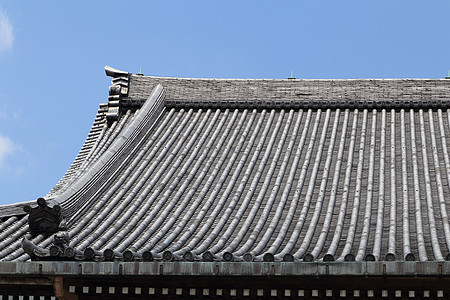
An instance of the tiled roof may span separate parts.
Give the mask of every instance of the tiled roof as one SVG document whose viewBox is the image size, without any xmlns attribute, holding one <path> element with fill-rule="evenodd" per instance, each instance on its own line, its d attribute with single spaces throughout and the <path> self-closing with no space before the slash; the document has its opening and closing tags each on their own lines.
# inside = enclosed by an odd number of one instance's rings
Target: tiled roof
<svg viewBox="0 0 450 300">
<path fill-rule="evenodd" d="M 110 96 L 109 102 L 101 108 L 85 145 L 65 176 L 46 197 L 49 205 L 61 204 L 66 221 L 72 255 L 57 253 L 52 259 L 186 260 L 285 261 L 405 260 L 436 261 L 450 259 L 450 228 L 448 220 L 450 187 L 450 159 L 448 145 L 450 137 L 450 80 L 429 79 L 355 80 L 234 80 L 166 78 L 129 75 L 129 89 L 119 97 Z M 19 204 L 0 208 L 3 218 L 0 224 L 0 261 L 30 260 L 22 245 L 22 240 L 28 232 L 28 216 L 18 210 Z M 24 245 L 48 257 L 53 238 L 42 234 L 25 240 Z M 114 118 L 107 117 L 107 112 L 114 112 Z M 123 78 L 121 73 L 112 76 Z"/>
</svg>

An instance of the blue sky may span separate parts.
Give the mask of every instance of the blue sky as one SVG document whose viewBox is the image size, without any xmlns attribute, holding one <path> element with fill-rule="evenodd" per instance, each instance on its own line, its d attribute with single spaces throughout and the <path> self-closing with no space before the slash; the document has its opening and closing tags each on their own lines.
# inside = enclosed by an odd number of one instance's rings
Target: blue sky
<svg viewBox="0 0 450 300">
<path fill-rule="evenodd" d="M 450 1 L 206 1 L 0 1 L 0 204 L 32 200 L 45 195 L 64 174 L 82 145 L 92 124 L 99 103 L 106 102 L 110 79 L 104 75 L 105 64 L 137 74 L 140 68 L 145 75 L 189 77 L 244 78 L 288 78 L 292 70 L 296 78 L 443 78 L 450 69 L 450 40 L 448 30 L 450 22 Z"/>
</svg>

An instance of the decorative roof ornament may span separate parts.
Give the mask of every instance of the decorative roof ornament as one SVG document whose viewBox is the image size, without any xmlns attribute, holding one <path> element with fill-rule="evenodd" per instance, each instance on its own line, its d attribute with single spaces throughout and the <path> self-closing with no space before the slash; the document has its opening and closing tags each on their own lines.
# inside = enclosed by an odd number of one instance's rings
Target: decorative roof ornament
<svg viewBox="0 0 450 300">
<path fill-rule="evenodd" d="M 23 238 L 22 243 L 22 247 L 25 252 L 33 259 L 31 260 L 45 260 L 49 258 L 50 257 L 50 253 L 49 249 L 46 249 L 38 246 L 34 243 L 33 243 L 29 235 L 27 235 Z"/>
<path fill-rule="evenodd" d="M 122 77 L 127 77 L 131 74 L 128 72 L 119 70 L 106 65 L 105 68 L 105 72 L 107 76 L 115 78 Z"/>
<path fill-rule="evenodd" d="M 58 205 L 54 205 L 53 207 L 49 207 L 46 200 L 43 198 L 38 198 L 37 201 L 38 207 L 32 207 L 26 204 L 23 208 L 28 215 L 28 222 L 30 234 L 24 237 L 22 241 L 22 247 L 33 259 L 44 260 L 51 258 L 62 257 L 70 257 L 72 256 L 69 245 L 69 236 L 67 232 L 66 221 L 63 216 L 61 207 Z M 33 242 L 32 237 L 36 236 L 41 234 L 45 236 L 53 235 L 53 244 L 48 250 L 37 245 Z"/>
<path fill-rule="evenodd" d="M 107 120 L 111 121 L 119 119 L 122 114 L 123 98 L 128 96 L 129 84 L 131 73 L 123 71 L 118 70 L 108 66 L 105 66 L 105 71 L 106 75 L 113 78 L 111 82 L 111 86 L 109 87 L 108 108 L 106 114 Z"/>
<path fill-rule="evenodd" d="M 23 208 L 25 212 L 29 214 L 28 219 L 29 230 L 32 236 L 35 236 L 39 234 L 49 235 L 57 232 L 61 230 L 66 230 L 66 223 L 63 217 L 60 205 L 54 205 L 53 207 L 49 207 L 45 199 L 43 198 L 38 198 L 37 201 L 38 207 L 32 207 L 29 205 L 25 205 Z"/>
</svg>

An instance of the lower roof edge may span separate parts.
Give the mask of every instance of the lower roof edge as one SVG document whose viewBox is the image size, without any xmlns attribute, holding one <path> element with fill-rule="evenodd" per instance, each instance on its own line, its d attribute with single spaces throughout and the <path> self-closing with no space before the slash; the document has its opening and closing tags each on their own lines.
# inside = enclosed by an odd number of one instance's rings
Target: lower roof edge
<svg viewBox="0 0 450 300">
<path fill-rule="evenodd" d="M 253 277 L 264 276 L 298 276 L 302 277 L 317 276 L 325 276 L 346 277 L 350 276 L 365 277 L 398 277 L 450 277 L 450 262 L 443 261 L 421 262 L 412 262 L 408 261 L 394 262 L 332 262 L 328 263 L 322 262 L 313 262 L 309 263 L 301 262 L 124 262 L 120 263 L 114 262 L 76 262 L 43 261 L 39 262 L 0 262 L 0 276 L 24 276 L 28 277 L 39 276 L 161 276 L 249 276 Z"/>
</svg>

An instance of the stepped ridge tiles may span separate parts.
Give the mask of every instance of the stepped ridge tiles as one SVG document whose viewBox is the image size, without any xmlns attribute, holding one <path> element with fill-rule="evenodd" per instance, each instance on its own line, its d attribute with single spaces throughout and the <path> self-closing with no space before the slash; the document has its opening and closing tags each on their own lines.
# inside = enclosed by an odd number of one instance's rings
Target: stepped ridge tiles
<svg viewBox="0 0 450 300">
<path fill-rule="evenodd" d="M 87 139 L 71 167 L 45 199 L 49 207 L 60 209 L 65 222 L 57 236 L 46 232 L 30 235 L 25 204 L 36 207 L 35 201 L 0 207 L 0 261 L 26 261 L 32 259 L 62 260 L 267 261 L 365 261 L 394 260 L 441 261 L 450 259 L 450 226 L 448 221 L 450 186 L 450 159 L 448 145 L 450 141 L 450 81 L 436 79 L 346 80 L 272 80 L 184 79 L 133 75 L 107 67 L 107 74 L 113 78 L 107 103 L 101 104 Z M 66 238 L 69 244 L 60 246 Z"/>
</svg>

